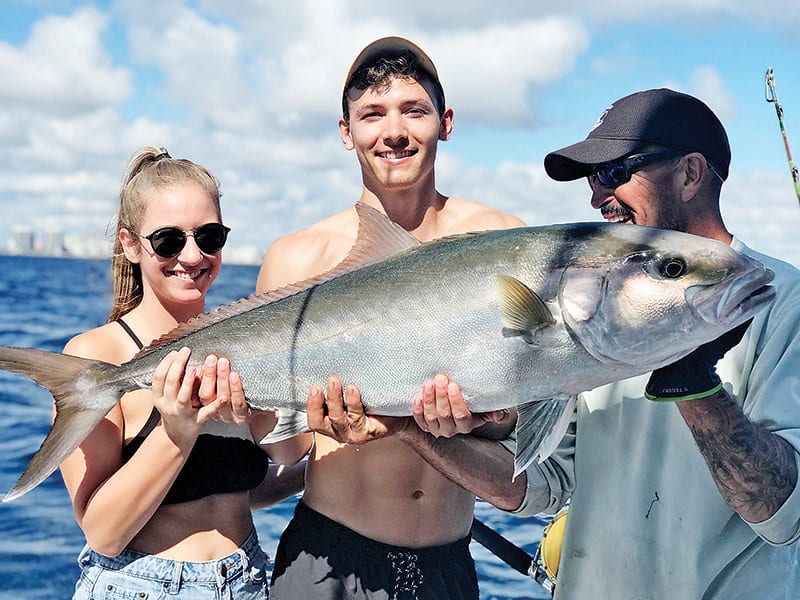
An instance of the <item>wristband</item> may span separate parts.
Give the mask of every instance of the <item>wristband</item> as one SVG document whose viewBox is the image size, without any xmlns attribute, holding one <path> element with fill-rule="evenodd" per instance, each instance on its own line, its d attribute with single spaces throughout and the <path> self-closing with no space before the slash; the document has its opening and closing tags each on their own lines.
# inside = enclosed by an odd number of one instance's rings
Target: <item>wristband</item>
<svg viewBox="0 0 800 600">
<path fill-rule="evenodd" d="M 658 396 L 654 395 L 646 389 L 644 394 L 647 399 L 657 402 L 678 402 L 701 399 L 708 397 L 717 393 L 724 387 L 721 381 L 718 385 L 706 391 L 689 394 L 687 389 L 680 389 L 674 388 L 669 390 L 665 390 L 666 394 L 663 396 Z M 665 395 L 670 393 L 674 393 L 678 395 Z M 682 390 L 685 394 L 681 394 Z"/>
</svg>

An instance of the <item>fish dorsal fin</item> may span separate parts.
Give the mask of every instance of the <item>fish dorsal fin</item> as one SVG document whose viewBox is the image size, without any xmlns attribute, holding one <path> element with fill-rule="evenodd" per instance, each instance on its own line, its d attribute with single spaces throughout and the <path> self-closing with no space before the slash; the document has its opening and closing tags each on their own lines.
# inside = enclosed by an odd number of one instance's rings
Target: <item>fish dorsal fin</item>
<svg viewBox="0 0 800 600">
<path fill-rule="evenodd" d="M 420 241 L 380 211 L 358 200 L 355 206 L 359 221 L 357 236 L 356 240 L 344 259 L 334 267 L 321 274 L 267 294 L 282 293 L 280 297 L 293 294 L 344 274 L 375 263 L 415 247 L 422 245 Z"/>
<path fill-rule="evenodd" d="M 230 304 L 192 318 L 185 322 L 178 325 L 173 329 L 152 342 L 132 358 L 137 358 L 148 353 L 155 347 L 181 338 L 212 324 L 249 311 L 291 294 L 287 293 L 278 296 L 277 292 L 288 288 L 265 294 L 253 295 Z"/>
<path fill-rule="evenodd" d="M 377 262 L 381 260 L 423 244 L 411 234 L 381 212 L 363 202 L 359 201 L 355 206 L 359 221 L 359 225 L 357 239 L 347 256 L 334 270 L 342 269 L 347 271 Z"/>
<path fill-rule="evenodd" d="M 359 221 L 357 239 L 347 256 L 335 267 L 319 275 L 283 287 L 246 298 L 193 318 L 179 325 L 136 355 L 145 354 L 154 346 L 173 341 L 217 322 L 301 292 L 346 273 L 379 261 L 414 247 L 421 245 L 420 241 L 379 211 L 360 201 L 355 206 Z"/>
<path fill-rule="evenodd" d="M 550 311 L 538 295 L 526 285 L 514 277 L 503 275 L 498 275 L 500 290 L 500 303 L 501 321 L 503 325 L 503 335 L 507 337 L 520 337 L 528 343 L 533 343 L 533 333 L 543 327 L 556 323 Z"/>
</svg>

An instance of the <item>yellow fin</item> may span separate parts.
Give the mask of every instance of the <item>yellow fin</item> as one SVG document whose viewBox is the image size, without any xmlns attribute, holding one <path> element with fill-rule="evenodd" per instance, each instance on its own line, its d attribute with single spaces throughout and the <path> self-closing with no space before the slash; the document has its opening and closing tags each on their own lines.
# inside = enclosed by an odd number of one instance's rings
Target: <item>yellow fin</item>
<svg viewBox="0 0 800 600">
<path fill-rule="evenodd" d="M 503 275 L 498 275 L 498 279 L 500 291 L 500 303 L 501 321 L 503 325 L 503 335 L 507 337 L 521 336 L 527 343 L 533 343 L 533 333 L 544 327 L 555 324 L 555 320 L 542 299 L 529 287 L 514 277 Z"/>
</svg>

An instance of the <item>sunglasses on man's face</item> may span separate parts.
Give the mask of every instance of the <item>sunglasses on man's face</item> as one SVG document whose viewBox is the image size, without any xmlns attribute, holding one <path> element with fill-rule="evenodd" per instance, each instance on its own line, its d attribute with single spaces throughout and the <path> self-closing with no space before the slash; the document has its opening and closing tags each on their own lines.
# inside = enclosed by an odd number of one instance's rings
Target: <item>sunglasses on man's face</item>
<svg viewBox="0 0 800 600">
<path fill-rule="evenodd" d="M 193 230 L 184 231 L 176 227 L 167 227 L 156 230 L 148 235 L 136 234 L 149 241 L 155 253 L 162 258 L 171 258 L 179 254 L 185 246 L 189 235 L 193 236 L 198 247 L 204 254 L 214 254 L 221 250 L 225 243 L 230 229 L 220 223 L 208 223 Z"/>
<path fill-rule="evenodd" d="M 633 173 L 657 162 L 681 156 L 679 152 L 669 150 L 657 152 L 634 154 L 626 157 L 594 165 L 589 180 L 590 185 L 595 180 L 605 187 L 614 188 L 630 181 Z"/>
</svg>

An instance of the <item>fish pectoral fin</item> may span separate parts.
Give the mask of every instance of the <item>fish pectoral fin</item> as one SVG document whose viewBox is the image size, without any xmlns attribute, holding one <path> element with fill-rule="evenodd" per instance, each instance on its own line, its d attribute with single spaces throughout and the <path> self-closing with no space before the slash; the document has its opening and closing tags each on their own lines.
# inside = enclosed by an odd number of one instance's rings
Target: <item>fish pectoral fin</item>
<svg viewBox="0 0 800 600">
<path fill-rule="evenodd" d="M 516 329 L 512 329 L 507 327 L 503 327 L 501 331 L 503 337 L 519 337 L 528 344 L 533 345 L 535 344 L 535 342 L 531 331 L 522 330 Z"/>
<path fill-rule="evenodd" d="M 497 279 L 500 285 L 500 319 L 503 324 L 503 337 L 520 337 L 528 344 L 533 344 L 533 335 L 538 329 L 552 325 L 556 322 L 550 310 L 541 298 L 530 288 L 519 280 L 508 275 L 498 275 Z"/>
<path fill-rule="evenodd" d="M 550 399 L 533 401 L 517 406 L 518 416 L 516 428 L 517 444 L 514 467 L 514 479 L 538 458 L 541 463 L 554 452 L 566 432 L 574 411 L 576 400 L 575 396 L 564 395 Z"/>
<path fill-rule="evenodd" d="M 273 430 L 262 439 L 259 443 L 264 444 L 276 443 L 306 432 L 311 431 L 308 425 L 306 412 L 287 409 L 278 409 L 278 421 Z"/>
</svg>

